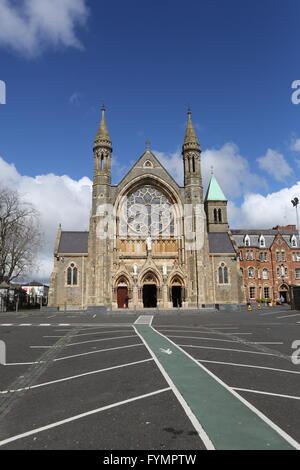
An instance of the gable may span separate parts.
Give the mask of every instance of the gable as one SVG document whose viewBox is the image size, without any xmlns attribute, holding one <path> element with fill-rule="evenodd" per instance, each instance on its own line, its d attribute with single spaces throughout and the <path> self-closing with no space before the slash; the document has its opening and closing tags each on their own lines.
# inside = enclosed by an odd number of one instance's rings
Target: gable
<svg viewBox="0 0 300 470">
<path fill-rule="evenodd" d="M 144 180 L 148 184 L 156 181 L 158 185 L 162 185 L 166 184 L 171 190 L 171 191 L 176 193 L 178 199 L 180 199 L 183 194 L 184 188 L 179 186 L 178 184 L 150 150 L 147 149 L 132 167 L 129 171 L 115 188 L 115 197 L 132 183 L 133 185 L 143 181 Z"/>
</svg>

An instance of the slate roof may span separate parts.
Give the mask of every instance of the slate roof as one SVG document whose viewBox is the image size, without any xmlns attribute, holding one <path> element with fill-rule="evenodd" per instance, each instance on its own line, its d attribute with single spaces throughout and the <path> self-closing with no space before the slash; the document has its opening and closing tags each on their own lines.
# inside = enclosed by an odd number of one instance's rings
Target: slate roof
<svg viewBox="0 0 300 470">
<path fill-rule="evenodd" d="M 244 241 L 245 235 L 248 235 L 250 239 L 250 247 L 255 247 L 264 249 L 259 245 L 259 239 L 260 235 L 263 235 L 265 242 L 265 248 L 268 249 L 270 248 L 277 234 L 279 233 L 285 241 L 290 248 L 299 248 L 298 234 L 297 230 L 285 230 L 267 229 L 255 230 L 231 229 L 232 236 L 238 247 L 244 247 L 245 245 Z M 291 241 L 292 235 L 295 235 L 297 238 L 297 247 L 293 247 Z"/>
<path fill-rule="evenodd" d="M 77 253 L 79 254 L 84 253 L 84 254 L 88 253 L 88 232 L 70 232 L 62 231 L 59 245 L 58 249 L 58 253 Z M 233 246 L 228 234 L 226 233 L 208 233 L 209 241 L 209 249 L 210 253 L 235 253 Z"/>
<path fill-rule="evenodd" d="M 89 232 L 67 231 L 62 231 L 61 234 L 60 241 L 58 249 L 58 253 L 77 253 L 79 254 L 84 253 L 84 254 L 88 253 L 88 238 Z"/>
<path fill-rule="evenodd" d="M 209 246 L 209 252 L 212 253 L 230 253 L 234 254 L 236 253 L 232 243 L 228 234 L 229 233 L 223 232 L 210 232 L 209 234 L 208 232 Z"/>
</svg>

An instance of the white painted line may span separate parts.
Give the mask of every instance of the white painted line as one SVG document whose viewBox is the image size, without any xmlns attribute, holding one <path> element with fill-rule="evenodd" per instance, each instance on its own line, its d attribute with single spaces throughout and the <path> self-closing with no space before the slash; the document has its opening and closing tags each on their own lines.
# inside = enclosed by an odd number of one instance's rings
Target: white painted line
<svg viewBox="0 0 300 470">
<path fill-rule="evenodd" d="M 34 349 L 47 348 L 51 348 L 55 346 L 30 346 L 30 348 Z"/>
<path fill-rule="evenodd" d="M 291 314 L 283 316 L 276 317 L 279 319 L 285 318 L 289 318 L 293 317 L 298 316 L 300 315 L 300 313 L 298 314 L 292 314 L 291 316 Z"/>
<path fill-rule="evenodd" d="M 71 380 L 103 372 L 109 371 L 139 364 L 151 361 L 153 361 L 152 357 L 147 359 L 138 361 L 130 363 L 123 364 L 111 367 L 80 374 L 59 379 L 43 383 L 30 386 L 23 388 L 12 390 L 0 391 L 0 394 L 4 394 L 24 391 L 42 387 Z"/>
<path fill-rule="evenodd" d="M 57 361 L 68 359 L 76 357 L 88 355 L 97 353 L 102 352 L 110 351 L 128 348 L 132 347 L 143 346 L 142 342 L 137 344 L 131 345 L 118 347 L 112 348 L 104 349 L 93 351 L 82 353 L 74 355 L 68 356 L 63 357 L 54 359 L 54 362 Z"/>
<path fill-rule="evenodd" d="M 247 342 L 244 343 L 247 344 L 252 344 L 267 345 L 282 345 L 285 343 L 281 342 L 251 342 L 247 341 Z"/>
<path fill-rule="evenodd" d="M 7 439 L 0 441 L 0 447 L 14 441 L 33 435 L 52 428 L 72 422 L 81 418 L 95 414 L 113 408 L 142 399 L 160 394 L 170 390 L 170 387 L 162 389 L 135 397 L 109 405 L 76 415 L 66 419 L 38 428 L 32 430 L 18 435 L 13 436 Z"/>
<path fill-rule="evenodd" d="M 7 363 L 3 365 L 5 366 L 13 366 L 26 365 L 30 365 L 43 363 L 46 361 L 37 361 L 35 362 L 30 362 L 14 363 Z"/>
<path fill-rule="evenodd" d="M 51 326 L 51 324 L 45 324 L 47 323 L 43 324 L 44 323 L 38 325 L 41 326 Z M 20 326 L 21 326 L 21 325 L 20 324 Z"/>
<path fill-rule="evenodd" d="M 95 335 L 105 334 L 112 333 L 124 332 L 124 330 L 119 330 L 113 331 L 115 330 L 109 330 L 111 331 L 99 332 L 84 333 L 72 335 L 69 336 L 72 337 Z M 43 338 L 61 338 L 65 336 L 63 335 L 58 336 L 60 335 L 55 336 L 54 335 L 50 336 L 43 336 Z M 128 333 L 130 331 L 132 331 L 132 329 L 128 329 Z"/>
<path fill-rule="evenodd" d="M 153 315 L 140 315 L 134 323 L 135 324 L 143 324 L 151 326 L 153 319 Z"/>
<path fill-rule="evenodd" d="M 281 312 L 275 311 L 271 312 L 269 312 L 261 314 L 260 315 L 260 316 L 264 316 L 277 314 Z"/>
<path fill-rule="evenodd" d="M 167 338 L 163 334 L 159 333 L 159 334 L 167 339 L 176 347 L 176 346 L 191 359 L 200 367 L 204 370 L 220 384 L 228 390 L 232 394 L 237 398 L 266 423 L 281 436 L 291 445 L 300 451 L 300 444 L 296 441 L 289 435 L 272 421 L 234 390 L 230 387 L 217 376 L 214 374 L 202 364 L 200 363 L 188 353 L 178 345 L 177 345 L 171 340 Z"/>
<path fill-rule="evenodd" d="M 276 354 L 262 352 L 252 351 L 243 350 L 227 348 L 212 347 L 204 346 L 193 345 L 183 344 L 179 344 L 181 345 L 177 345 L 177 346 L 193 348 L 210 349 L 215 350 L 219 350 L 237 352 L 247 353 L 252 354 L 267 355 L 272 356 L 276 356 Z"/>
<path fill-rule="evenodd" d="M 171 335 L 165 335 L 169 338 L 178 338 L 195 339 L 213 341 L 217 341 L 234 343 L 238 343 L 238 341 L 234 340 L 225 339 L 215 338 L 197 337 L 191 336 Z"/>
<path fill-rule="evenodd" d="M 285 369 L 272 368 L 264 366 L 250 365 L 248 364 L 232 363 L 218 361 L 206 360 L 199 359 L 201 360 L 197 360 L 197 362 L 206 363 L 234 366 L 239 367 L 254 368 L 280 372 L 296 374 L 300 374 L 300 371 L 285 370 Z"/>
<path fill-rule="evenodd" d="M 62 323 L 58 324 L 58 326 L 71 326 L 71 324 L 67 324 Z"/>
<path fill-rule="evenodd" d="M 196 417 L 171 379 L 153 352 L 144 339 L 134 327 L 137 334 L 143 342 L 143 343 L 156 363 L 157 366 L 172 390 L 176 397 L 179 402 L 183 408 L 187 416 L 190 420 L 194 427 L 198 433 L 200 438 L 208 450 L 216 450 L 212 442 L 209 438 L 205 431 Z"/>
<path fill-rule="evenodd" d="M 300 396 L 295 396 L 280 394 L 273 393 L 269 392 L 254 390 L 250 389 L 238 388 L 233 387 L 233 390 L 248 392 L 259 394 L 274 396 L 279 397 L 293 399 L 300 400 Z M 297 448 L 300 449 L 300 446 Z"/>
<path fill-rule="evenodd" d="M 227 332 L 225 332 L 221 334 L 228 335 L 234 335 L 238 337 L 238 336 L 245 335 L 253 335 L 253 333 L 245 332 L 246 333 L 242 332 L 231 332 L 233 333 L 229 332 L 231 333 Z"/>
<path fill-rule="evenodd" d="M 32 324 L 20 324 L 17 326 L 32 326 Z"/>
<path fill-rule="evenodd" d="M 94 342 L 99 342 L 112 340 L 116 339 L 129 338 L 136 337 L 136 335 L 130 335 L 126 336 L 116 337 L 104 338 L 98 339 L 85 341 L 81 342 L 74 343 L 70 343 L 66 345 L 67 347 L 84 344 Z"/>
<path fill-rule="evenodd" d="M 1 324 L 0 326 L 10 327 L 11 326 L 15 326 L 12 324 Z"/>
</svg>

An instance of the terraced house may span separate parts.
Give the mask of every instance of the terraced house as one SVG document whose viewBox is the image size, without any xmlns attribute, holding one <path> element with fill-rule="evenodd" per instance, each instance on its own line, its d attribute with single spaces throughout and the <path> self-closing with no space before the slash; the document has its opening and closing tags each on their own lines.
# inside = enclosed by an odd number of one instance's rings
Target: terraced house
<svg viewBox="0 0 300 470">
<path fill-rule="evenodd" d="M 180 187 L 153 153 L 148 142 L 145 151 L 118 185 L 112 185 L 111 178 L 112 144 L 106 122 L 105 111 L 103 107 L 101 121 L 94 145 L 94 168 L 91 217 L 88 232 L 58 230 L 54 253 L 54 264 L 49 295 L 49 305 L 61 308 L 139 308 L 196 308 L 216 304 L 235 304 L 245 301 L 244 287 L 237 247 L 229 229 L 227 217 L 227 200 L 213 174 L 205 198 L 203 194 L 201 167 L 201 149 L 189 111 L 186 131 L 182 147 L 182 161 L 184 172 L 184 185 Z"/>
</svg>

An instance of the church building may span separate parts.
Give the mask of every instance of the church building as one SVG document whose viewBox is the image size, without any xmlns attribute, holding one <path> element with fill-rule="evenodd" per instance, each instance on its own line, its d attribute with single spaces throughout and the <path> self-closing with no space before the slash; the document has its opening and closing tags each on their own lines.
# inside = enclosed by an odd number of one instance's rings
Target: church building
<svg viewBox="0 0 300 470">
<path fill-rule="evenodd" d="M 100 125 L 94 144 L 94 168 L 91 212 L 88 232 L 58 230 L 54 252 L 54 264 L 49 294 L 49 306 L 65 309 L 135 309 L 152 308 L 167 309 L 178 308 L 195 309 L 222 304 L 237 304 L 245 301 L 245 296 L 238 249 L 229 229 L 227 217 L 227 200 L 213 174 L 204 198 L 201 169 L 201 149 L 189 111 L 186 131 L 182 147 L 182 162 L 184 173 L 184 185 L 180 187 L 150 149 L 150 144 L 119 184 L 113 186 L 111 178 L 112 143 L 106 122 L 104 106 Z"/>
</svg>

